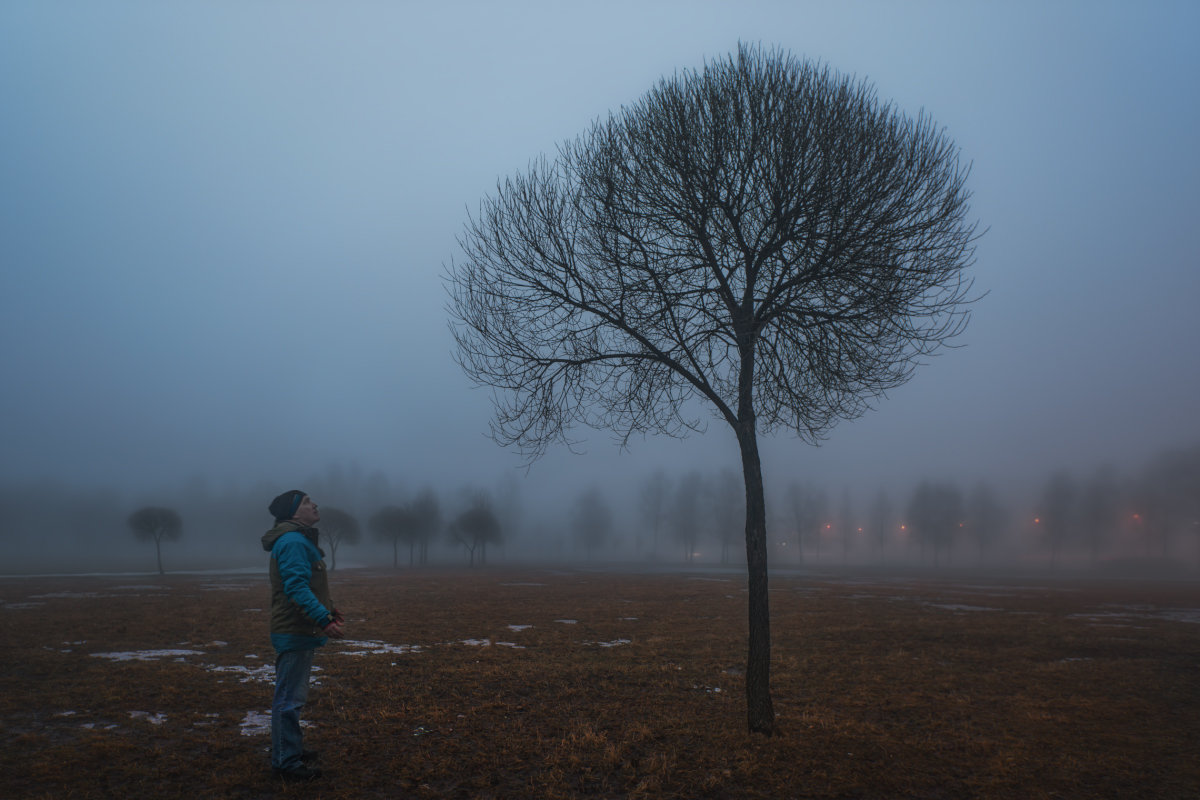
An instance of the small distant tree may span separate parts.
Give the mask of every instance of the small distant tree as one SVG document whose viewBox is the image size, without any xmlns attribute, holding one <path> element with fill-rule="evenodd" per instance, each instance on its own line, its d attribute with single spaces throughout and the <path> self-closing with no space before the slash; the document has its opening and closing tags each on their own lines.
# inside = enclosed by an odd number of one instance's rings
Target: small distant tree
<svg viewBox="0 0 1200 800">
<path fill-rule="evenodd" d="M 988 550 L 996 544 L 1009 522 L 1008 513 L 997 499 L 993 490 L 988 484 L 980 482 L 972 491 L 968 499 L 966 509 L 966 528 L 969 535 L 974 538 L 978 547 L 980 564 L 986 560 Z"/>
<path fill-rule="evenodd" d="M 420 491 L 408 507 L 411 514 L 414 527 L 414 537 L 418 546 L 419 563 L 423 565 L 427 564 L 429 543 L 437 536 L 441 529 L 442 521 L 440 506 L 437 496 L 433 489 L 427 488 Z"/>
<path fill-rule="evenodd" d="M 595 550 L 604 546 L 611 535 L 613 526 L 613 517 L 611 508 L 598 488 L 593 487 L 586 490 L 577 498 L 572 513 L 572 526 L 579 541 L 583 545 L 587 559 L 591 560 Z"/>
<path fill-rule="evenodd" d="M 927 545 L 933 549 L 934 567 L 939 566 L 942 551 L 950 552 L 956 534 L 965 521 L 965 512 L 961 490 L 950 484 L 922 482 L 914 492 L 908 508 L 908 521 L 922 545 L 922 556 Z"/>
<path fill-rule="evenodd" d="M 830 505 L 827 492 L 822 488 L 810 487 L 807 499 L 808 504 L 806 514 L 807 526 L 803 532 L 803 539 L 815 549 L 815 562 L 821 562 L 823 544 L 832 527 L 828 520 L 830 515 Z"/>
<path fill-rule="evenodd" d="M 1103 466 L 1095 471 L 1080 489 L 1078 510 L 1080 535 L 1088 550 L 1091 564 L 1095 566 L 1101 550 L 1113 540 L 1119 527 L 1121 512 L 1120 484 L 1114 470 L 1109 466 Z"/>
<path fill-rule="evenodd" d="M 666 516 L 666 507 L 670 491 L 670 483 L 663 470 L 659 469 L 648 478 L 639 490 L 638 499 L 638 508 L 644 522 L 649 526 L 651 533 L 651 558 L 657 558 L 659 553 L 659 543 L 661 527 Z"/>
<path fill-rule="evenodd" d="M 339 546 L 343 544 L 357 544 L 360 540 L 361 535 L 359 523 L 355 517 L 346 511 L 332 507 L 325 507 L 320 510 L 321 518 L 320 529 L 323 541 L 329 546 L 331 557 L 331 570 L 336 569 L 336 559 Z"/>
<path fill-rule="evenodd" d="M 848 563 L 849 552 L 855 545 L 855 539 L 861 530 L 858 524 L 849 490 L 845 490 L 843 494 L 837 517 L 837 522 L 840 529 L 840 537 L 842 545 L 842 565 Z"/>
<path fill-rule="evenodd" d="M 793 481 L 788 484 L 785 497 L 786 507 L 793 526 L 793 533 L 795 537 L 795 549 L 797 562 L 803 564 L 805 560 L 803 555 L 805 543 L 810 539 L 817 528 L 824 513 L 823 506 L 823 495 L 812 487 L 799 481 Z"/>
<path fill-rule="evenodd" d="M 161 507 L 144 507 L 132 513 L 128 519 L 128 524 L 136 539 L 147 541 L 151 540 L 155 543 L 158 569 L 160 574 L 164 574 L 161 553 L 161 545 L 164 540 L 171 541 L 178 540 L 182 533 L 182 521 L 180 515 L 172 509 Z"/>
<path fill-rule="evenodd" d="M 877 554 L 878 559 L 882 560 L 888 536 L 893 531 L 895 520 L 891 502 L 886 491 L 881 489 L 873 502 L 868 515 L 869 538 Z"/>
<path fill-rule="evenodd" d="M 486 548 L 489 543 L 500 544 L 503 540 L 499 521 L 485 498 L 476 496 L 471 507 L 457 516 L 450 525 L 449 530 L 452 540 L 466 549 L 469 555 L 469 565 L 473 567 L 476 562 L 476 552 L 479 551 L 479 564 L 486 563 Z"/>
<path fill-rule="evenodd" d="M 1141 479 L 1143 496 L 1148 498 L 1150 528 L 1148 532 L 1158 541 L 1163 559 L 1168 557 L 1173 540 L 1188 531 L 1200 538 L 1200 445 L 1188 448 L 1167 450 L 1154 457 L 1144 470 Z"/>
<path fill-rule="evenodd" d="M 702 520 L 701 505 L 704 488 L 703 478 L 698 471 L 691 471 L 682 478 L 674 494 L 671 511 L 671 522 L 675 536 L 682 544 L 684 549 L 685 563 L 693 563 L 701 531 Z"/>
<path fill-rule="evenodd" d="M 711 505 L 713 523 L 717 538 L 721 546 L 721 564 L 728 564 L 731 560 L 731 551 L 740 540 L 744 540 L 745 499 L 744 484 L 737 473 L 733 470 L 727 468 L 720 471 L 712 488 Z"/>
<path fill-rule="evenodd" d="M 414 551 L 417 540 L 417 521 L 409 508 L 390 505 L 379 510 L 369 519 L 368 524 L 377 539 L 391 543 L 393 547 L 393 567 L 398 569 L 398 549 L 401 542 L 408 543 L 410 552 L 409 566 L 413 567 Z"/>
<path fill-rule="evenodd" d="M 1075 530 L 1078 502 L 1078 492 L 1075 483 L 1066 471 L 1059 471 L 1049 478 L 1043 489 L 1038 506 L 1037 521 L 1039 533 L 1050 549 L 1051 558 L 1050 565 L 1052 569 L 1057 567 L 1061 550 Z"/>
</svg>

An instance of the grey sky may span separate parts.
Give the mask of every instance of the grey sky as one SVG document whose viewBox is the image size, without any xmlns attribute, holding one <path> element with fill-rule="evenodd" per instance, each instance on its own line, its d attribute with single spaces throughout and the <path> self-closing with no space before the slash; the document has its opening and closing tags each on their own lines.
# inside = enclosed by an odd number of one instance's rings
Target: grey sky
<svg viewBox="0 0 1200 800">
<path fill-rule="evenodd" d="M 520 461 L 485 438 L 490 409 L 487 391 L 472 390 L 451 360 L 441 276 L 469 210 L 504 177 L 644 92 L 663 75 L 730 53 L 740 40 L 779 46 L 866 79 L 909 114 L 926 108 L 972 160 L 973 213 L 986 227 L 974 272 L 982 299 L 959 349 L 944 353 L 862 420 L 839 425 L 820 449 L 777 435 L 763 449 L 768 485 L 803 476 L 834 487 L 908 483 L 921 477 L 1038 481 L 1055 468 L 1087 469 L 1103 460 L 1127 471 L 1161 448 L 1199 441 L 1200 275 L 1195 237 L 1200 167 L 1195 142 L 1200 114 L 1200 5 L 1188 2 L 923 3 L 675 2 L 545 3 L 17 2 L 0 5 L 0 370 L 0 481 L 51 477 L 118 487 L 168 484 L 202 473 L 217 482 L 268 479 L 290 485 L 334 462 L 382 470 L 406 485 L 490 483 Z M 554 451 L 525 478 L 566 492 L 615 474 L 626 480 L 654 470 L 737 466 L 732 436 L 716 421 L 702 440 L 646 440 L 619 454 L 604 432 L 587 432 L 586 456 Z"/>
</svg>

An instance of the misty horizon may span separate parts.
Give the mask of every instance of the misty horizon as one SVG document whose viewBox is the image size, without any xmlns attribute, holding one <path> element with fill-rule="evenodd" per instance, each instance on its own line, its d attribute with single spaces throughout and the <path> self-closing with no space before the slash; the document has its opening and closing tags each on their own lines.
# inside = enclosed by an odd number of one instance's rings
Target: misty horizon
<svg viewBox="0 0 1200 800">
<path fill-rule="evenodd" d="M 44 490 L 72 507 L 97 502 L 120 560 L 154 559 L 125 529 L 125 517 L 141 504 L 179 505 L 186 519 L 178 556 L 201 557 L 206 534 L 223 546 L 261 535 L 270 496 L 296 486 L 315 493 L 337 472 L 357 484 L 381 476 L 396 501 L 433 486 L 447 505 L 469 485 L 519 495 L 529 543 L 560 535 L 578 495 L 598 486 L 632 538 L 636 492 L 654 473 L 715 475 L 738 466 L 737 442 L 722 421 L 684 440 L 647 436 L 622 451 L 604 431 L 577 430 L 578 445 L 553 449 L 532 465 L 488 439 L 491 391 L 472 387 L 453 360 L 443 281 L 468 215 L 499 182 L 641 96 L 661 78 L 730 54 L 740 41 L 776 46 L 872 83 L 880 98 L 912 116 L 924 109 L 948 133 L 970 165 L 971 214 L 986 230 L 969 273 L 980 295 L 965 334 L 859 419 L 839 423 L 817 448 L 784 433 L 761 438 L 771 540 L 783 541 L 786 488 L 796 481 L 866 509 L 881 489 L 902 509 L 921 481 L 991 487 L 1027 523 L 1049 478 L 1063 470 L 1081 484 L 1106 465 L 1124 481 L 1136 481 L 1159 454 L 1200 444 L 1200 373 L 1197 250 L 1192 233 L 1200 159 L 1191 140 L 1200 112 L 1187 78 L 1200 72 L 1200 56 L 1191 41 L 1200 9 L 1188 3 L 1103 7 L 1077 2 L 986 7 L 743 3 L 611 3 L 603 16 L 540 2 L 461 7 L 175 7 L 100 2 L 66 9 L 13 3 L 0 8 L 0 201 L 5 283 L 0 298 L 0 489 L 9 499 L 8 542 L 41 560 L 76 522 L 46 524 L 20 503 Z M 237 498 L 238 509 L 186 508 L 189 497 Z M 1177 552 L 1191 565 L 1194 538 L 1180 535 Z"/>
</svg>

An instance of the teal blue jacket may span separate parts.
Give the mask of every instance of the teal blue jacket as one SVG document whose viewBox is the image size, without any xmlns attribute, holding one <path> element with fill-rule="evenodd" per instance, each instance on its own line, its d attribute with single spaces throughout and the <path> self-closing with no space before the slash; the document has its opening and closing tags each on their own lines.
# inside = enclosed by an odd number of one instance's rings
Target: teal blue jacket
<svg viewBox="0 0 1200 800">
<path fill-rule="evenodd" d="M 262 537 L 262 547 L 270 553 L 271 607 L 270 631 L 272 642 L 278 652 L 322 646 L 326 640 L 321 629 L 333 620 L 334 606 L 329 594 L 328 577 L 322 551 L 318 546 L 319 531 L 315 528 L 304 528 L 294 521 L 280 522 Z"/>
</svg>

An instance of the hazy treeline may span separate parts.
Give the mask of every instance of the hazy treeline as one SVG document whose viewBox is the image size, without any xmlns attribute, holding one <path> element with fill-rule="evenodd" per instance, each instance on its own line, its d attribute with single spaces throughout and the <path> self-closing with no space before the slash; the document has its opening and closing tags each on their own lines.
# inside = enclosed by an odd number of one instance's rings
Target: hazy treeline
<svg viewBox="0 0 1200 800">
<path fill-rule="evenodd" d="M 707 565 L 744 563 L 744 491 L 739 473 L 730 468 L 669 473 L 662 469 L 641 477 L 632 491 L 591 484 L 566 497 L 543 498 L 511 473 L 492 485 L 431 486 L 394 481 L 384 474 L 332 466 L 295 487 L 265 483 L 217 486 L 197 477 L 168 490 L 133 492 L 82 489 L 47 481 L 0 487 L 7 566 L 2 572 L 153 571 L 160 555 L 165 570 L 255 568 L 266 565 L 258 537 L 273 524 L 265 506 L 280 491 L 296 487 L 311 493 L 320 505 L 326 555 L 336 566 L 392 566 L 403 569 L 442 564 L 527 563 L 597 563 Z M 1128 474 L 1107 466 L 1079 476 L 1063 470 L 1047 475 L 1034 497 L 1014 497 L 987 483 L 962 485 L 952 480 L 925 480 L 901 489 L 831 488 L 797 476 L 767 491 L 772 567 L 787 568 L 850 565 L 1080 569 L 1200 569 L 1200 445 L 1163 452 Z M 133 526 L 135 513 L 148 507 L 173 509 L 183 521 L 181 535 L 157 547 Z"/>
</svg>

